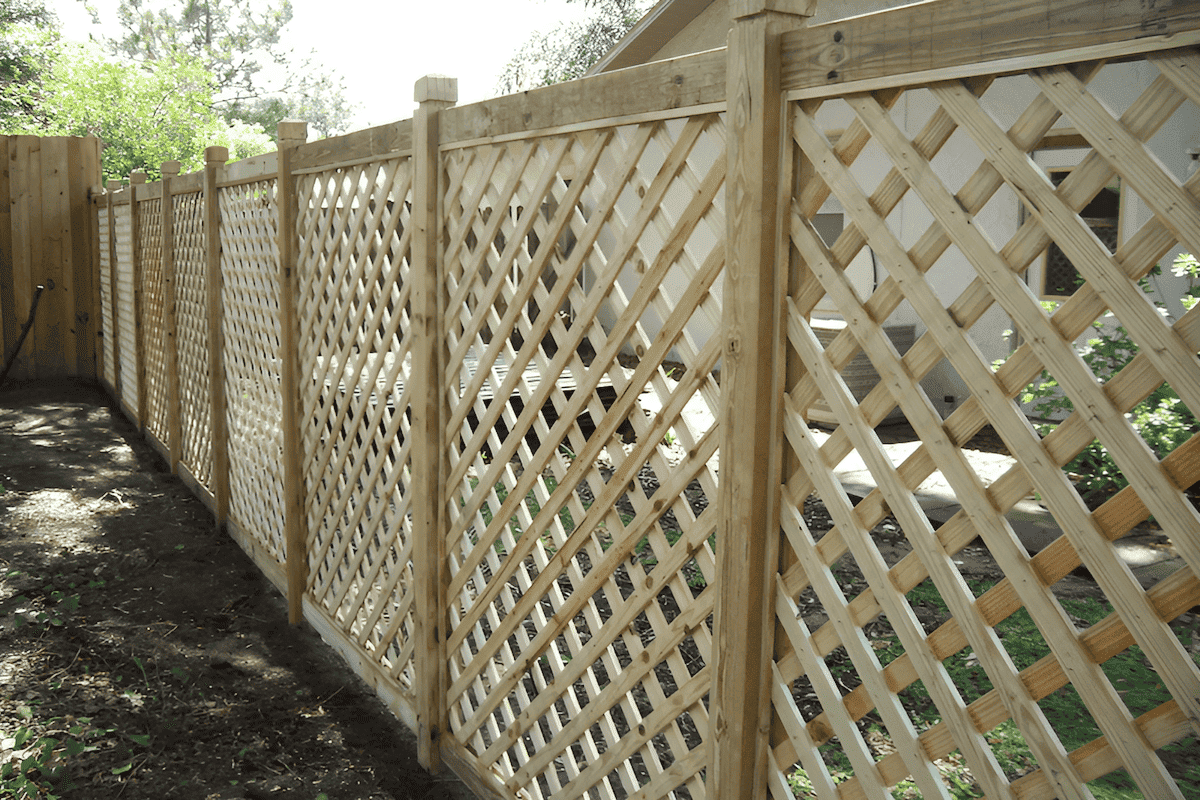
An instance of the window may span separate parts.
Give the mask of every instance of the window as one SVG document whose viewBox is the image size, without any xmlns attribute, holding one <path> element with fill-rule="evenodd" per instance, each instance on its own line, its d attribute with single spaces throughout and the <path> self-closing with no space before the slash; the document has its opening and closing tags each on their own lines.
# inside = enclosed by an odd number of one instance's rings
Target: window
<svg viewBox="0 0 1200 800">
<path fill-rule="evenodd" d="M 1121 188 L 1119 182 L 1114 182 L 1100 191 L 1081 212 L 1081 216 L 1100 240 L 1111 252 L 1115 252 L 1119 241 Z M 1052 243 L 1047 249 L 1044 259 L 1040 282 L 1041 296 L 1048 298 L 1062 298 L 1071 296 L 1083 282 L 1076 267 L 1056 243 Z M 1049 169 L 1050 179 L 1057 188 L 1072 171 L 1067 168 Z"/>
</svg>

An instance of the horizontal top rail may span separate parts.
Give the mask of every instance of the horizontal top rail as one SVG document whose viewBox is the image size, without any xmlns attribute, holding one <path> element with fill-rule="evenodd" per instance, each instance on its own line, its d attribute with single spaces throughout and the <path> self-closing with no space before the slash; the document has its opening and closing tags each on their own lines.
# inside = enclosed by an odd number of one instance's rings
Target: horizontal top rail
<svg viewBox="0 0 1200 800">
<path fill-rule="evenodd" d="M 784 33 L 782 88 L 797 98 L 844 94 L 850 91 L 867 91 L 897 85 L 899 75 L 907 85 L 977 74 L 995 74 L 1006 71 L 1008 63 L 1015 70 L 1102 58 L 1112 58 L 1200 43 L 1200 0 L 1166 0 L 1149 4 L 1141 0 L 1016 0 L 994 5 L 958 0 L 931 1 L 821 24 Z"/>
<path fill-rule="evenodd" d="M 227 164 L 218 169 L 217 176 L 218 186 L 224 187 L 259 181 L 276 177 L 278 173 L 278 152 L 271 152 Z"/>
<path fill-rule="evenodd" d="M 449 109 L 442 113 L 439 138 L 442 146 L 510 137 L 515 134 L 527 136 L 556 132 L 564 128 L 651 114 L 662 116 L 664 112 L 725 103 L 725 49 L 719 49 L 688 56 L 656 62 Z"/>
<path fill-rule="evenodd" d="M 293 174 L 301 174 L 354 165 L 387 157 L 397 157 L 412 152 L 412 120 L 408 119 L 346 134 L 306 143 L 297 147 L 292 157 Z"/>
</svg>

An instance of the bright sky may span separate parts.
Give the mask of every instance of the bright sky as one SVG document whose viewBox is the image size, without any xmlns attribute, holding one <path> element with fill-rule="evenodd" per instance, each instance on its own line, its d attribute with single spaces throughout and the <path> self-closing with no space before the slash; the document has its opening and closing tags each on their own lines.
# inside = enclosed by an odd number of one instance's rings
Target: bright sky
<svg viewBox="0 0 1200 800">
<path fill-rule="evenodd" d="M 414 83 L 425 74 L 445 74 L 459 79 L 459 105 L 492 97 L 505 64 L 534 31 L 551 31 L 559 21 L 580 19 L 584 3 L 561 0 L 458 0 L 454 2 L 410 0 L 293 0 L 294 19 L 285 31 L 286 43 L 300 55 L 316 50 L 316 60 L 344 77 L 347 99 L 358 107 L 350 128 L 354 130 L 412 117 Z M 98 32 L 80 0 L 48 0 L 47 5 L 60 17 L 66 38 L 81 41 Z M 115 27 L 117 0 L 90 0 L 105 22 Z"/>
</svg>

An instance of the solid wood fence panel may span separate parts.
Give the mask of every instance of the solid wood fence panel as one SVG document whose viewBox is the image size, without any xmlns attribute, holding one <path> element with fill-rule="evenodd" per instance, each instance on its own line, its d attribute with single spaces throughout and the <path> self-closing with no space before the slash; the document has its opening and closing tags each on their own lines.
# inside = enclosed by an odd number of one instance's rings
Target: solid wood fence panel
<svg viewBox="0 0 1200 800">
<path fill-rule="evenodd" d="M 144 396 L 146 403 L 144 418 L 147 431 L 161 444 L 167 444 L 168 401 L 166 303 L 165 275 L 163 270 L 162 203 L 161 197 L 139 201 L 137 215 L 139 230 L 137 241 L 141 281 L 142 327 Z M 146 190 L 139 188 L 139 196 Z"/>
<path fill-rule="evenodd" d="M 478 773 L 498 776 L 509 792 L 545 797 L 704 795 L 711 626 L 715 485 L 718 340 L 708 336 L 719 317 L 724 164 L 723 119 L 711 114 L 446 151 L 445 216 L 449 420 L 446 428 L 450 630 L 450 702 L 452 731 Z"/>
<path fill-rule="evenodd" d="M 191 192 L 172 197 L 175 223 L 175 243 L 177 348 L 179 364 L 182 462 L 200 485 L 212 491 L 212 435 L 209 412 L 210 394 L 208 361 L 209 357 L 209 316 L 207 306 L 208 291 L 204 220 L 204 201 L 202 192 Z"/>
<path fill-rule="evenodd" d="M 223 280 L 225 390 L 228 432 L 229 519 L 254 546 L 261 548 L 265 558 L 281 566 L 285 562 L 282 447 L 279 343 L 280 327 L 277 275 L 275 179 L 260 180 L 219 189 L 221 258 Z"/>
<path fill-rule="evenodd" d="M 115 205 L 114 212 L 115 254 L 117 273 L 117 318 L 115 328 L 119 354 L 118 359 L 120 401 L 128 414 L 136 419 L 138 412 L 138 361 L 135 310 L 135 293 L 132 250 L 133 246 L 128 189 L 125 193 L 126 203 Z"/>
<path fill-rule="evenodd" d="M 787 391 L 786 441 L 800 468 L 785 477 L 783 527 L 794 559 L 777 580 L 776 713 L 771 759 L 776 795 L 793 795 L 809 782 L 819 796 L 875 797 L 909 779 L 928 797 L 945 793 L 939 766 L 964 763 L 988 796 L 1087 797 L 1089 781 L 1119 771 L 1148 797 L 1183 796 L 1156 749 L 1191 735 L 1200 670 L 1166 623 L 1200 598 L 1196 572 L 1200 518 L 1183 493 L 1200 475 L 1191 455 L 1199 440 L 1154 453 L 1123 415 L 1164 384 L 1191 406 L 1200 401 L 1195 310 L 1172 322 L 1155 311 L 1136 283 L 1175 247 L 1194 251 L 1200 235 L 1196 177 L 1172 175 L 1142 146 L 1177 113 L 1195 113 L 1195 50 L 1150 56 L 1160 76 L 1138 95 L 1098 101 L 1101 63 L 1046 67 L 1015 76 L 989 76 L 795 103 L 792 132 L 796 154 L 813 176 L 794 199 L 790 237 L 803 265 L 789 303 L 789 346 L 807 371 Z M 1188 565 L 1145 591 L 1110 546 L 1152 512 Z M 1155 213 L 1113 252 L 1092 233 L 1079 211 L 1115 178 L 1138 192 Z M 1094 440 L 1105 444 L 1132 485 L 1090 513 L 1061 467 Z M 1141 353 L 1116 375 L 1093 375 L 1075 352 L 1075 339 L 1105 317 L 1129 330 Z M 1084 284 L 1048 315 L 1022 276 L 1052 240 L 1068 253 Z M 1046 368 L 1078 410 L 1042 440 L 1013 399 Z M 1028 156 L 1065 114 L 1091 149 L 1057 189 Z M 1055 584 L 1083 563 L 1113 604 L 1110 617 L 1081 631 L 1052 591 Z M 1102 665 L 1135 643 L 1161 677 L 1167 693 L 1156 708 L 1140 709 Z M 1065 533 L 1031 560 L 1003 514 L 1036 491 Z M 1013 319 L 1023 343 L 1002 366 L 984 361 L 969 331 L 993 303 Z M 1042 699 L 1061 689 L 1079 694 L 1096 738 L 1070 751 L 1047 718 Z M 959 448 L 990 423 L 1020 462 L 988 487 Z M 918 382 L 945 358 L 964 380 L 973 396 L 944 420 Z M 947 480 L 964 510 L 935 530 L 912 494 L 936 470 Z M 892 464 L 873 429 L 898 404 L 922 442 L 902 463 Z M 858 503 L 833 479 L 831 469 L 853 452 L 863 459 L 880 487 Z M 927 330 L 904 356 L 896 351 L 882 325 L 904 301 L 916 311 Z M 979 536 L 1008 578 L 992 587 L 971 582 L 958 558 Z M 883 379 L 860 403 L 836 373 L 862 349 Z M 1007 184 L 1030 213 L 1007 236 L 982 213 Z M 1019 779 L 1004 770 L 992 747 L 1017 730 L 1038 762 Z M 865 246 L 885 271 L 868 297 L 860 297 L 846 275 L 847 266 Z M 822 347 L 808 318 L 821 300 L 834 305 L 849 324 L 830 345 Z M 829 403 L 841 425 L 822 445 L 804 424 L 803 411 L 818 397 Z M 835 241 L 823 241 L 812 221 L 830 194 L 845 208 L 849 224 Z M 995 626 L 1020 610 L 1037 626 L 1018 651 L 998 635 Z M 937 706 L 942 722 L 921 731 L 907 711 L 918 688 Z M 968 652 L 977 665 L 975 685 L 956 686 L 942 662 Z M 947 265 L 972 271 L 958 297 L 941 297 Z M 932 626 L 914 610 L 932 595 L 945 604 L 950 618 Z M 902 231 L 895 210 L 902 202 L 926 227 Z M 805 499 L 814 491 L 831 514 L 824 523 L 806 510 Z M 881 523 L 902 531 L 907 548 L 877 540 Z M 1014 653 L 1042 652 L 1036 664 L 1017 664 Z M 825 134 L 831 118 L 840 120 L 836 144 Z"/>
<path fill-rule="evenodd" d="M 116 384 L 116 340 L 113 314 L 114 304 L 110 241 L 109 210 L 107 203 L 94 203 L 93 208 L 95 229 L 98 240 L 98 261 L 96 265 L 97 277 L 100 289 L 100 306 L 98 310 L 102 334 L 100 344 L 100 362 L 98 366 L 99 377 L 113 392 Z"/>
</svg>

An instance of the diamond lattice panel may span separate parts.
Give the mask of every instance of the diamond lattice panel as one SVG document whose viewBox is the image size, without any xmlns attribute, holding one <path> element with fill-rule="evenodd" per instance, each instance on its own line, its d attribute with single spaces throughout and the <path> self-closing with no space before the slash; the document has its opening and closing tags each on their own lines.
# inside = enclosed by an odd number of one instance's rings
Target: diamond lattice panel
<svg viewBox="0 0 1200 800">
<path fill-rule="evenodd" d="M 702 797 L 706 745 L 714 556 L 717 386 L 711 374 L 717 365 L 724 171 L 723 120 L 715 114 L 447 152 L 446 339 L 451 376 L 447 433 L 451 618 L 449 699 L 453 732 L 478 760 L 477 768 L 499 775 L 512 791 L 559 798 L 586 796 Z"/>
<path fill-rule="evenodd" d="M 206 243 L 203 194 L 195 191 L 172 198 L 174 217 L 176 286 L 176 343 L 179 366 L 179 387 L 182 442 L 181 458 L 201 485 L 212 490 L 212 439 L 210 413 L 209 352 L 209 321 Z"/>
<path fill-rule="evenodd" d="M 162 214 L 161 198 L 138 203 L 138 244 L 141 279 L 142 325 L 146 411 L 146 429 L 165 445 L 167 438 L 167 410 L 168 387 L 166 340 L 166 317 L 165 278 L 163 269 Z"/>
<path fill-rule="evenodd" d="M 114 223 L 116 239 L 118 317 L 115 328 L 117 332 L 119 356 L 121 401 L 127 410 L 136 415 L 138 408 L 137 342 L 135 319 L 131 224 L 130 208 L 128 204 L 116 206 Z"/>
<path fill-rule="evenodd" d="M 230 518 L 261 545 L 270 556 L 282 564 L 285 559 L 282 472 L 280 332 L 276 243 L 276 211 L 274 179 L 221 189 L 218 196 L 221 215 L 221 228 L 226 388 L 230 482 Z"/>
<path fill-rule="evenodd" d="M 412 696 L 412 598 L 409 399 L 412 391 L 409 340 L 410 165 L 407 159 L 368 164 L 309 175 L 300 178 L 300 286 L 301 374 L 314 376 L 303 391 L 304 454 L 309 530 L 310 589 L 313 602 L 392 676 L 406 694 Z"/>
<path fill-rule="evenodd" d="M 95 228 L 98 235 L 99 275 L 102 329 L 103 333 L 101 344 L 101 375 L 111 385 L 115 385 L 116 370 L 115 365 L 115 357 L 116 335 L 113 317 L 112 294 L 111 255 L 109 248 L 110 236 L 108 220 L 108 208 L 95 206 L 93 210 L 96 215 Z"/>
<path fill-rule="evenodd" d="M 776 796 L 885 796 L 900 784 L 928 797 L 950 796 L 950 775 L 989 797 L 1087 796 L 1090 786 L 1136 786 L 1145 797 L 1181 797 L 1176 762 L 1158 749 L 1195 736 L 1200 668 L 1168 624 L 1200 600 L 1200 517 L 1183 491 L 1200 477 L 1194 428 L 1171 443 L 1145 441 L 1126 415 L 1152 392 L 1170 391 L 1191 408 L 1200 408 L 1200 318 L 1192 311 L 1175 320 L 1158 312 L 1137 283 L 1167 254 L 1200 247 L 1200 177 L 1170 174 L 1144 145 L 1176 113 L 1196 114 L 1198 56 L 1193 52 L 1151 58 L 1150 78 L 1119 105 L 1103 101 L 1099 65 L 1050 68 L 1000 80 L 987 77 L 795 105 L 792 131 L 802 174 L 790 232 L 800 271 L 788 302 L 789 374 L 797 376 L 786 395 L 787 478 L 782 513 L 785 567 L 778 583 L 772 778 Z M 1174 573 L 1145 590 L 1111 545 L 1152 513 L 1180 557 Z M 1116 180 L 1145 200 L 1149 218 L 1112 253 L 1079 212 Z M 1085 279 L 1070 300 L 1046 311 L 1024 280 L 1053 240 Z M 1105 446 L 1131 486 L 1088 505 L 1065 465 L 1092 442 Z M 1128 331 L 1137 357 L 1098 372 L 1077 354 L 1075 341 L 1107 313 Z M 1046 369 L 1075 408 L 1062 422 L 1035 431 L 1014 399 Z M 1090 146 L 1058 187 L 1029 154 L 1066 119 Z M 1035 492 L 1054 519 L 1058 538 L 1031 558 L 1005 513 Z M 986 425 L 993 427 L 1014 459 L 990 486 L 961 449 Z M 913 491 L 938 472 L 962 510 L 938 528 L 927 519 Z M 970 395 L 947 417 L 920 383 L 948 363 Z M 987 313 L 1004 313 L 1019 338 L 1013 354 L 995 369 L 984 354 Z M 885 448 L 874 428 L 897 404 L 921 441 L 906 453 Z M 860 403 L 838 373 L 861 349 L 882 378 Z M 862 460 L 877 488 L 858 501 L 838 482 L 834 471 L 846 458 Z M 1144 660 L 1163 682 L 1160 691 L 1136 697 L 1125 691 L 1121 670 Z M 916 315 L 920 337 L 903 358 L 881 323 L 904 313 Z M 846 210 L 846 228 L 828 246 L 812 221 L 831 196 Z M 837 309 L 847 328 L 824 348 L 808 320 L 817 307 Z M 1065 598 L 1063 578 L 1082 564 L 1093 582 L 1091 611 Z M 1001 582 L 973 580 L 965 557 L 980 543 L 1006 576 Z M 841 423 L 830 436 L 808 428 L 801 412 L 821 399 Z M 882 271 L 865 293 L 854 284 L 854 259 L 866 251 Z M 848 118 L 832 144 L 823 105 Z M 1009 745 L 1019 740 L 1027 760 L 1013 764 Z M 859 164 L 868 151 L 883 163 Z"/>
</svg>

